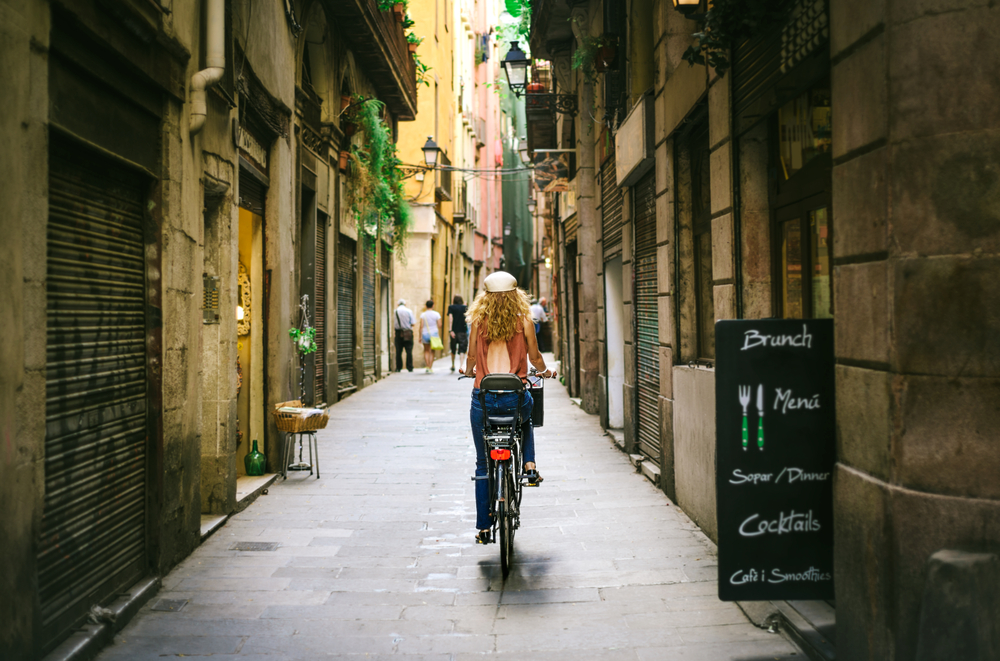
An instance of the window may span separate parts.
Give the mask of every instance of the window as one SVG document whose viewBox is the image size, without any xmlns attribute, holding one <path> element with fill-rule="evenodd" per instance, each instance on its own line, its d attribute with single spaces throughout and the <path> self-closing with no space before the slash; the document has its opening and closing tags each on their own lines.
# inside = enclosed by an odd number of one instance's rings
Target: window
<svg viewBox="0 0 1000 661">
<path fill-rule="evenodd" d="M 712 237 L 708 127 L 705 123 L 693 132 L 689 144 L 690 153 L 692 224 L 694 239 L 695 283 L 695 300 L 697 335 L 697 350 L 698 358 L 709 359 L 714 358 L 714 284 L 712 266 Z"/>
<path fill-rule="evenodd" d="M 832 318 L 831 239 L 831 133 L 832 119 L 829 82 L 823 82 L 781 107 L 775 115 L 775 159 L 777 163 L 777 180 L 775 188 L 776 297 L 780 304 L 779 316 L 786 318 Z"/>
</svg>

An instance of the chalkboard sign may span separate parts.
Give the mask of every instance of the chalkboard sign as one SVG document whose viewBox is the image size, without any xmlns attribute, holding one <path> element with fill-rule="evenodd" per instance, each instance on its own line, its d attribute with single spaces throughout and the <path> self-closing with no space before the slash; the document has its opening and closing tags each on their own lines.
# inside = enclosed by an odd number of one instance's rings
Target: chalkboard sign
<svg viewBox="0 0 1000 661">
<path fill-rule="evenodd" d="M 719 541 L 719 596 L 720 600 L 833 599 L 833 535 L 832 476 L 835 459 L 835 394 L 832 319 L 816 320 L 725 320 L 716 323 L 716 403 L 717 455 L 716 474 Z"/>
</svg>

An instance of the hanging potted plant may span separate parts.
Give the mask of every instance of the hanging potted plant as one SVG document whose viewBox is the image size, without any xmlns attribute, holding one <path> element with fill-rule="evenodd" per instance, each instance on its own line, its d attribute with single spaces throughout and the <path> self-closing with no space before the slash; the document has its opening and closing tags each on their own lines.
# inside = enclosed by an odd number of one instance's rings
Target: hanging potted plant
<svg viewBox="0 0 1000 661">
<path fill-rule="evenodd" d="M 340 172 L 345 173 L 347 172 L 349 163 L 350 153 L 348 150 L 341 150 L 339 153 L 338 165 Z"/>
<path fill-rule="evenodd" d="M 424 38 L 416 36 L 414 32 L 408 32 L 406 35 L 406 39 L 408 47 L 409 52 L 412 54 L 416 53 L 418 47 L 422 42 Z"/>
<path fill-rule="evenodd" d="M 617 55 L 616 38 L 609 36 L 602 36 L 594 59 L 595 71 L 598 73 L 605 73 L 607 70 L 612 69 L 617 65 Z"/>
<path fill-rule="evenodd" d="M 396 2 L 393 6 L 393 13 L 396 19 L 399 23 L 403 23 L 406 15 L 406 7 L 405 3 L 401 2 Z"/>
</svg>

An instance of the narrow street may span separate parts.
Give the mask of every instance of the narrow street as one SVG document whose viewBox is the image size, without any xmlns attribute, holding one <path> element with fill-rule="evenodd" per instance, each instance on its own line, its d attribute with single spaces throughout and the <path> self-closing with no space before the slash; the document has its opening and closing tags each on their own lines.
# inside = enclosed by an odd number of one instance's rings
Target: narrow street
<svg viewBox="0 0 1000 661">
<path fill-rule="evenodd" d="M 329 428 L 319 436 L 321 480 L 297 472 L 229 521 L 163 580 L 163 588 L 100 656 L 101 661 L 155 659 L 177 655 L 279 659 L 313 659 L 323 657 L 461 659 L 472 658 L 745 660 L 804 658 L 784 638 L 753 627 L 736 606 L 716 599 L 716 567 L 710 544 L 681 511 L 638 474 L 602 432 L 595 419 L 574 406 L 559 382 L 548 381 L 545 426 L 537 432 L 538 462 L 546 482 L 538 489 L 526 490 L 521 528 L 515 540 L 515 565 L 506 583 L 500 576 L 498 547 L 474 545 L 473 451 L 469 429 L 467 396 L 472 382 L 456 380 L 440 360 L 434 374 L 396 374 L 332 407 Z M 230 549 L 238 542 L 277 542 L 274 551 L 242 552 Z M 155 610 L 163 599 L 183 603 L 179 610 Z"/>
</svg>

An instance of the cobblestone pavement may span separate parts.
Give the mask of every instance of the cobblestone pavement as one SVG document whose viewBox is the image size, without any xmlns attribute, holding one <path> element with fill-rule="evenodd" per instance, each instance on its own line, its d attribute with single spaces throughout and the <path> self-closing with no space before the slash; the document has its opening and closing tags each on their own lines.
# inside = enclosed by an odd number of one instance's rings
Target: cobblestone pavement
<svg viewBox="0 0 1000 661">
<path fill-rule="evenodd" d="M 716 598 L 716 566 L 711 545 L 684 514 L 636 472 L 600 429 L 596 419 L 574 406 L 558 382 L 547 382 L 545 426 L 537 431 L 537 458 L 545 484 L 525 491 L 521 527 L 515 539 L 515 565 L 505 583 L 500 576 L 498 547 L 474 545 L 473 451 L 468 416 L 471 381 L 457 381 L 442 359 L 433 373 L 396 374 L 332 407 L 329 427 L 319 435 L 322 478 L 293 473 L 220 529 L 164 579 L 163 588 L 99 657 L 102 661 L 158 659 L 179 656 L 255 659 L 386 658 L 450 660 L 479 659 L 743 660 L 804 659 L 783 637 L 755 628 L 735 605 Z M 278 542 L 277 550 L 254 552 L 229 550 L 237 542 Z M 188 600 L 178 611 L 151 610 L 162 600 Z"/>
</svg>

